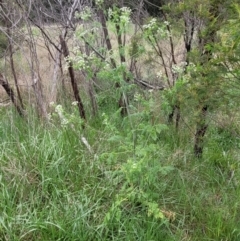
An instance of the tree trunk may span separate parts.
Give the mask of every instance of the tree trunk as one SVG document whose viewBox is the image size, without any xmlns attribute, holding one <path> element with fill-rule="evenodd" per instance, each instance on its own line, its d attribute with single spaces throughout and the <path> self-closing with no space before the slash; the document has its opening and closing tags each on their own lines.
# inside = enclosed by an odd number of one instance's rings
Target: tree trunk
<svg viewBox="0 0 240 241">
<path fill-rule="evenodd" d="M 22 106 L 19 106 L 15 98 L 14 92 L 8 83 L 4 78 L 2 74 L 0 72 L 0 83 L 10 98 L 17 111 L 21 117 L 24 117 L 24 113 L 21 107 Z"/>
<path fill-rule="evenodd" d="M 101 8 L 100 10 L 99 8 L 98 13 L 100 20 L 103 32 L 106 45 L 107 46 L 107 50 L 111 53 L 112 51 L 112 47 L 109 34 L 106 21 L 104 14 L 104 12 Z M 110 59 L 112 67 L 115 68 L 116 68 L 117 65 L 116 64 L 115 60 L 111 57 Z"/>
<path fill-rule="evenodd" d="M 37 105 L 37 109 L 39 117 L 47 121 L 49 121 L 49 117 L 47 111 L 46 100 L 43 93 L 43 89 L 40 72 L 40 65 L 37 52 L 36 45 L 37 45 L 36 40 L 33 35 L 32 27 L 30 23 L 26 19 L 26 25 L 28 33 L 29 39 L 28 41 L 29 45 L 30 56 L 30 61 L 29 61 L 31 73 L 32 81 L 32 87 L 33 87 Z"/>
<path fill-rule="evenodd" d="M 32 70 L 34 72 L 33 75 L 33 83 L 32 88 L 33 86 L 35 96 L 36 98 L 38 113 L 40 117 L 48 121 L 49 121 L 48 112 L 47 114 L 46 102 L 45 104 L 43 93 L 41 81 L 39 73 L 36 73 Z"/>
<path fill-rule="evenodd" d="M 50 94 L 49 102 L 56 102 L 58 89 L 58 83 L 60 76 L 59 76 L 61 53 L 57 51 L 56 51 L 54 67 L 53 72 L 53 78 L 52 78 Z"/>
<path fill-rule="evenodd" d="M 179 128 L 179 124 L 181 116 L 180 106 L 178 105 L 176 105 L 176 123 L 175 126 L 177 131 Z"/>
<path fill-rule="evenodd" d="M 70 76 L 71 82 L 72 87 L 75 99 L 77 102 L 78 107 L 80 116 L 83 120 L 86 120 L 86 117 L 84 108 L 79 92 L 77 84 L 75 77 L 73 66 L 72 62 L 70 60 L 68 63 L 68 71 Z M 66 42 L 62 36 L 60 34 L 60 41 L 64 57 L 67 58 L 69 57 L 69 51 Z"/>
<path fill-rule="evenodd" d="M 194 154 L 197 158 L 201 158 L 203 153 L 203 151 L 204 137 L 207 130 L 208 126 L 206 122 L 208 107 L 207 105 L 206 105 L 202 107 L 201 112 L 200 119 L 198 123 L 197 124 L 195 136 L 194 149 Z"/>
<path fill-rule="evenodd" d="M 176 116 L 175 119 L 176 117 L 175 126 L 178 131 L 179 125 L 179 124 L 181 116 L 180 106 L 181 105 L 177 104 L 175 106 L 174 104 L 172 111 L 168 116 L 168 122 L 169 124 L 173 124 L 174 122 L 174 116 Z"/>
<path fill-rule="evenodd" d="M 21 109 L 24 109 L 24 107 L 20 91 L 18 83 L 18 81 L 15 69 L 13 57 L 13 46 L 12 42 L 13 42 L 11 31 L 10 28 L 11 30 L 11 22 L 10 24 L 9 19 L 6 19 L 6 22 L 8 22 L 7 27 L 8 40 L 9 46 L 10 62 L 10 64 L 14 81 L 17 92 L 17 93 L 19 104 L 21 107 Z"/>
</svg>

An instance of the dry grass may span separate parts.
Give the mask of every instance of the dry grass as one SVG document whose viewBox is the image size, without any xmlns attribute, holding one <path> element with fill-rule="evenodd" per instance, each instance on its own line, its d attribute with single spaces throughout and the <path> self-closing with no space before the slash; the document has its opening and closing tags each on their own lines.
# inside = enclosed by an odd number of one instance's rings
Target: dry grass
<svg viewBox="0 0 240 241">
<path fill-rule="evenodd" d="M 49 46 L 51 53 L 49 51 L 46 46 L 43 38 L 39 30 L 34 27 L 32 29 L 36 50 L 36 55 L 34 56 L 35 66 L 35 72 L 39 71 L 40 76 L 46 102 L 49 102 L 56 99 L 52 95 L 55 63 L 52 57 L 56 58 L 57 53 L 53 46 Z M 34 103 L 32 64 L 33 57 L 29 47 L 30 39 L 26 37 L 21 46 L 15 54 L 14 57 L 14 62 L 20 89 L 28 103 Z M 146 52 L 137 58 L 137 65 L 136 63 L 140 75 L 139 77 L 147 81 L 152 84 L 160 85 L 165 84 L 166 81 L 164 76 L 160 77 L 156 75 L 160 72 L 164 73 L 164 71 L 161 58 L 151 48 L 149 44 L 145 40 L 140 39 L 139 46 L 144 46 Z M 166 64 L 169 76 L 170 76 L 172 61 L 170 51 L 170 45 L 168 40 L 160 40 L 159 45 L 163 51 L 164 56 L 164 60 Z M 175 39 L 174 44 L 175 58 L 178 65 L 181 65 L 185 58 L 185 55 L 183 39 Z M 48 34 L 54 43 L 58 45 L 59 41 L 58 37 L 61 33 L 61 28 L 55 25 L 45 26 L 44 29 Z M 111 42 L 113 47 L 113 56 L 118 63 L 120 61 L 117 40 L 117 36 L 114 32 L 114 27 L 109 25 Z M 135 34 L 134 27 L 135 26 L 131 25 L 127 34 L 126 35 L 126 47 L 125 51 L 127 59 L 127 64 L 130 65 L 129 47 Z M 64 68 L 64 77 L 59 72 L 58 76 L 57 85 L 61 85 L 62 79 L 63 77 L 67 87 L 69 86 L 69 77 L 66 68 Z M 5 71 L 5 75 L 13 88 L 14 88 L 14 82 L 10 67 Z M 84 90 L 85 93 L 88 89 L 83 76 L 77 74 L 77 78 L 81 80 L 81 86 Z M 0 91 L 1 96 L 0 101 L 8 99 L 8 97 L 1 86 Z M 76 43 L 73 38 L 68 40 L 70 50 L 73 49 Z M 65 66 L 64 59 L 62 59 L 63 68 Z"/>
<path fill-rule="evenodd" d="M 56 50 L 50 45 L 48 49 L 42 36 L 39 30 L 34 27 L 32 29 L 33 35 L 33 39 L 31 39 L 23 32 L 26 32 L 26 28 L 22 30 L 22 34 L 26 36 L 24 40 L 19 45 L 14 55 L 14 66 L 17 77 L 18 84 L 21 92 L 24 98 L 26 103 L 34 103 L 33 83 L 34 75 L 39 72 L 40 79 L 43 86 L 43 90 L 46 102 L 51 99 L 51 89 L 53 84 L 53 80 L 55 63 L 53 58 L 56 58 Z M 15 89 L 15 85 L 12 72 L 9 63 L 9 56 L 6 56 L 5 60 L 7 68 L 1 68 L 4 69 L 4 74 L 13 89 Z M 54 25 L 52 26 L 47 26 L 45 30 L 49 35 L 54 43 L 58 43 L 58 38 L 61 29 Z M 0 86 L 0 95 L 1 93 L 0 102 L 4 102 L 4 101 L 9 99 L 4 89 Z M 30 49 L 31 43 L 32 41 L 37 50 L 35 51 Z M 60 83 L 59 79 L 57 82 Z M 51 52 L 50 54 L 49 49 Z"/>
</svg>

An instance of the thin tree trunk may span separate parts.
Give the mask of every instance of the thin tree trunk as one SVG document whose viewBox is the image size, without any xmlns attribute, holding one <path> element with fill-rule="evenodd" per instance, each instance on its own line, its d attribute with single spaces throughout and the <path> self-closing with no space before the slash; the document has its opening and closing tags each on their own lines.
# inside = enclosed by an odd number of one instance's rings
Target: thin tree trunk
<svg viewBox="0 0 240 241">
<path fill-rule="evenodd" d="M 126 60 L 124 50 L 124 44 L 122 40 L 122 36 L 120 31 L 120 27 L 118 23 L 116 23 L 115 26 L 117 33 L 117 39 L 119 52 L 120 60 L 121 64 L 125 64 Z M 127 116 L 128 112 L 127 110 L 128 108 L 128 99 L 126 95 L 125 96 L 122 92 L 120 98 L 118 102 L 119 108 L 121 108 L 121 112 L 120 112 L 122 117 L 123 117 Z M 127 76 L 125 70 L 123 73 L 123 78 L 125 82 L 128 82 Z"/>
<path fill-rule="evenodd" d="M 174 106 L 171 112 L 168 116 L 168 123 L 171 124 L 173 123 L 173 119 L 175 111 L 175 106 Z"/>
<path fill-rule="evenodd" d="M 10 63 L 11 67 L 14 80 L 15 86 L 17 91 L 17 95 L 18 97 L 19 103 L 22 109 L 24 109 L 24 107 L 20 91 L 18 83 L 18 79 L 17 78 L 15 69 L 14 65 L 13 56 L 12 45 L 10 42 L 9 46 L 10 56 Z"/>
<path fill-rule="evenodd" d="M 56 102 L 57 96 L 58 86 L 59 74 L 58 74 L 60 69 L 60 65 L 61 53 L 57 51 L 56 52 L 54 67 L 53 72 L 53 77 L 50 93 L 50 101 L 48 102 Z"/>
<path fill-rule="evenodd" d="M 15 69 L 13 57 L 13 50 L 12 39 L 12 35 L 10 31 L 10 26 L 7 27 L 8 38 L 9 46 L 10 60 L 10 64 L 14 80 L 15 85 L 17 92 L 18 100 L 20 105 L 23 110 L 24 108 L 24 107 L 20 91 L 18 83 L 18 81 Z"/>
<path fill-rule="evenodd" d="M 22 108 L 18 104 L 15 98 L 14 92 L 13 90 L 8 83 L 7 80 L 6 81 L 1 73 L 0 74 L 0 83 L 10 98 L 17 111 L 21 117 L 24 117 L 24 113 Z"/>
<path fill-rule="evenodd" d="M 177 104 L 176 104 L 172 107 L 172 111 L 168 116 L 168 122 L 169 124 L 173 124 L 174 120 L 174 115 L 176 118 L 175 126 L 178 131 L 179 125 L 179 124 L 181 116 L 180 106 L 178 102 Z"/>
<path fill-rule="evenodd" d="M 206 105 L 202 107 L 201 112 L 200 120 L 197 124 L 195 136 L 194 149 L 194 154 L 197 158 L 201 158 L 203 153 L 204 139 L 204 137 L 208 127 L 206 119 L 207 118 L 208 106 Z"/>
<path fill-rule="evenodd" d="M 179 128 L 179 124 L 181 116 L 180 105 L 178 105 L 180 104 L 176 105 L 176 124 L 175 125 L 177 131 Z"/>
<path fill-rule="evenodd" d="M 33 82 L 32 86 L 34 90 L 34 92 L 36 99 L 38 111 L 40 117 L 48 121 L 49 119 L 47 111 L 46 104 L 44 100 L 42 87 L 41 80 L 39 73 L 34 72 L 34 70 L 32 70 L 33 74 L 32 79 L 33 77 Z"/>
<path fill-rule="evenodd" d="M 75 77 L 73 66 L 72 62 L 70 60 L 68 63 L 68 71 L 70 76 L 71 82 L 72 87 L 75 99 L 77 102 L 78 107 L 80 116 L 82 119 L 86 120 L 86 117 L 84 108 L 79 92 L 77 84 Z M 69 57 L 69 51 L 66 42 L 62 36 L 60 34 L 60 41 L 64 57 L 67 58 Z"/>
<path fill-rule="evenodd" d="M 30 38 L 29 43 L 30 54 L 31 64 L 32 81 L 32 85 L 34 90 L 34 93 L 36 98 L 38 113 L 40 117 L 48 121 L 49 120 L 49 116 L 48 116 L 46 104 L 45 99 L 43 93 L 42 83 L 41 80 L 39 68 L 40 64 L 38 60 L 38 57 L 36 48 L 36 44 L 33 34 L 32 36 L 32 31 L 31 26 L 28 21 L 25 22 L 27 22 L 26 26 L 27 26 L 28 33 Z"/>
<path fill-rule="evenodd" d="M 109 34 L 106 21 L 103 10 L 101 9 L 99 9 L 98 12 L 99 18 L 100 16 L 100 21 L 101 23 L 104 36 L 107 48 L 110 53 L 112 52 L 112 47 Z M 112 58 L 110 58 L 111 63 L 113 68 L 116 68 L 117 66 L 115 60 Z"/>
</svg>

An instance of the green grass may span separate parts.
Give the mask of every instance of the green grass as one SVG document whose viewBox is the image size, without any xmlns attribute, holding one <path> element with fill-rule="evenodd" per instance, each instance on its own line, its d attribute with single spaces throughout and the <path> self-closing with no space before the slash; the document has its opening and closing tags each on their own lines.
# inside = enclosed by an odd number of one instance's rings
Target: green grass
<svg viewBox="0 0 240 241">
<path fill-rule="evenodd" d="M 75 119 L 68 125 L 62 126 L 55 116 L 49 125 L 41 123 L 33 117 L 27 121 L 22 120 L 10 111 L 2 110 L 0 132 L 1 143 L 0 164 L 0 240 L 6 241 L 35 240 L 107 240 L 141 240 L 188 241 L 211 240 L 238 241 L 240 237 L 240 206 L 239 201 L 240 193 L 239 182 L 240 178 L 239 167 L 236 157 L 237 147 L 233 145 L 220 145 L 226 137 L 226 133 L 219 132 L 213 127 L 209 132 L 203 160 L 195 160 L 191 151 L 192 144 L 189 140 L 189 134 L 182 128 L 178 134 L 172 127 L 168 127 L 163 123 L 152 123 L 142 115 L 133 115 L 120 122 L 119 113 L 111 116 L 105 115 L 98 117 L 97 121 L 93 120 L 87 124 L 85 130 L 81 130 L 81 124 Z M 89 152 L 81 140 L 81 136 L 85 137 L 91 145 L 93 153 Z M 238 142 L 231 137 L 231 142 Z"/>
</svg>

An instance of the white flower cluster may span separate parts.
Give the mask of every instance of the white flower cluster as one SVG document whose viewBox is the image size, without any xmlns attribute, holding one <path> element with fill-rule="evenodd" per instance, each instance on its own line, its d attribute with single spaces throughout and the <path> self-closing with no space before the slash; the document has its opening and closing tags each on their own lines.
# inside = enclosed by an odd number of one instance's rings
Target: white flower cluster
<svg viewBox="0 0 240 241">
<path fill-rule="evenodd" d="M 167 21 L 164 21 L 164 24 L 167 26 L 171 24 Z"/>
<path fill-rule="evenodd" d="M 142 97 L 140 93 L 135 93 L 134 96 L 134 101 L 138 102 L 141 101 Z"/>
<path fill-rule="evenodd" d="M 157 75 L 156 73 L 157 78 L 161 78 L 163 75 L 162 71 L 161 70 L 157 72 Z"/>
<path fill-rule="evenodd" d="M 160 28 L 160 26 L 157 30 L 157 34 L 158 34 L 163 37 L 167 37 L 165 36 L 171 37 L 170 33 L 164 28 Z"/>
<path fill-rule="evenodd" d="M 72 58 L 72 60 L 77 69 L 86 70 L 88 69 L 91 61 L 94 60 L 95 56 L 96 55 L 93 52 L 89 54 L 91 55 L 81 54 L 83 55 L 78 54 L 76 57 Z"/>
<path fill-rule="evenodd" d="M 165 21 L 163 26 L 162 24 L 161 27 L 158 23 L 156 18 L 152 18 L 149 22 L 148 24 L 144 25 L 143 26 L 143 30 L 144 28 L 145 32 L 147 35 L 148 36 L 153 34 L 156 35 L 156 34 L 162 37 L 168 37 L 166 36 L 170 37 L 169 33 L 166 28 L 167 25 L 169 25 L 169 22 Z"/>
<path fill-rule="evenodd" d="M 102 116 L 104 119 L 103 118 L 103 123 L 105 126 L 109 126 L 109 123 L 108 116 L 104 113 L 103 112 Z"/>
<path fill-rule="evenodd" d="M 54 101 L 51 101 L 49 104 L 49 106 L 53 107 L 55 105 Z"/>
<path fill-rule="evenodd" d="M 64 111 L 62 105 L 58 105 L 55 107 L 55 111 L 58 115 L 61 121 L 61 125 L 63 125 L 63 126 L 68 124 L 69 123 L 68 119 L 64 116 Z"/>
<path fill-rule="evenodd" d="M 156 18 L 152 18 L 148 24 L 144 25 L 143 24 L 143 29 L 150 30 L 155 30 L 156 28 L 157 23 L 157 19 Z"/>
<path fill-rule="evenodd" d="M 187 64 L 187 62 L 183 62 L 185 61 L 181 62 L 177 65 L 173 65 L 172 68 L 172 72 L 175 74 L 182 74 L 186 68 Z"/>
<path fill-rule="evenodd" d="M 87 64 L 85 58 L 83 56 L 79 55 L 75 57 L 74 60 L 75 63 L 78 69 L 86 70 L 85 69 L 87 68 Z"/>
<path fill-rule="evenodd" d="M 104 2 L 104 0 L 96 0 L 96 5 L 102 5 Z"/>
<path fill-rule="evenodd" d="M 74 54 L 78 54 L 80 50 L 81 49 L 77 46 L 75 46 L 72 51 L 73 51 Z"/>
<path fill-rule="evenodd" d="M 113 11 L 112 8 L 109 8 L 108 11 L 108 17 L 110 20 L 113 15 Z"/>
<path fill-rule="evenodd" d="M 76 17 L 78 17 L 85 21 L 91 18 L 92 14 L 91 9 L 89 7 L 85 7 L 81 13 Z"/>
<path fill-rule="evenodd" d="M 104 67 L 102 68 L 105 70 L 109 70 L 111 68 L 109 63 L 105 63 Z"/>
<path fill-rule="evenodd" d="M 197 68 L 195 64 L 191 62 L 190 62 L 188 66 L 188 69 L 193 70 L 191 71 L 196 72 L 197 70 Z"/>
<path fill-rule="evenodd" d="M 72 104 L 73 106 L 77 106 L 78 105 L 78 101 L 73 101 Z"/>
<path fill-rule="evenodd" d="M 173 65 L 172 68 L 172 72 L 175 74 L 181 74 L 183 72 L 183 68 L 181 68 L 181 67 L 177 65 Z"/>
<path fill-rule="evenodd" d="M 125 14 L 130 15 L 132 11 L 129 7 L 123 7 L 120 9 L 122 13 L 127 13 Z"/>
<path fill-rule="evenodd" d="M 127 25 L 130 21 L 130 16 L 132 11 L 131 10 L 129 7 L 123 7 L 119 10 L 121 10 L 121 13 L 120 20 L 123 25 Z"/>
</svg>

